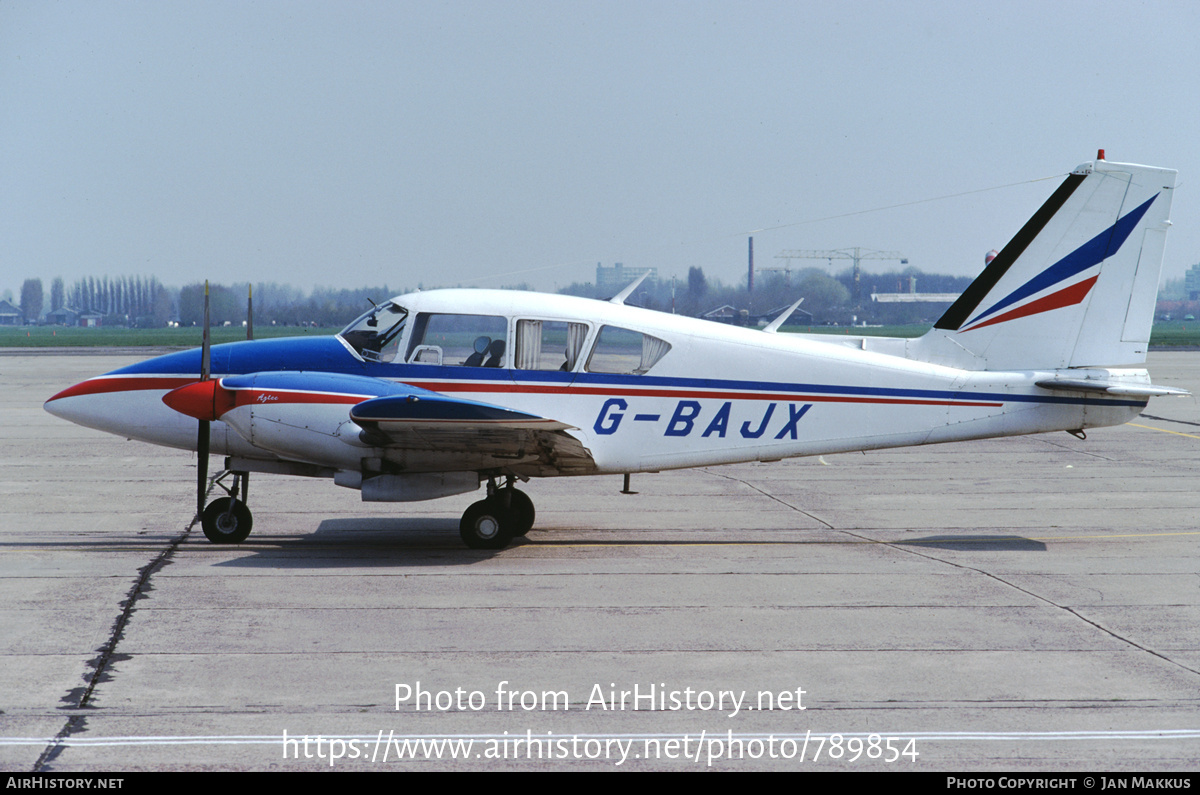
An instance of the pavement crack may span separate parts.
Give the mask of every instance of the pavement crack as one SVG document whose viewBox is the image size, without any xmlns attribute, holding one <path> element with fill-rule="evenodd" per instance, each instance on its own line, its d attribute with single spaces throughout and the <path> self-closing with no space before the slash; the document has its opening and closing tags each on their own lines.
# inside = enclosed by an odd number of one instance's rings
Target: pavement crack
<svg viewBox="0 0 1200 795">
<path fill-rule="evenodd" d="M 126 597 L 120 604 L 121 610 L 112 627 L 106 641 L 99 649 L 99 655 L 86 663 L 94 670 L 87 678 L 85 687 L 73 689 L 64 698 L 68 709 L 83 710 L 93 707 L 92 701 L 97 685 L 111 678 L 110 665 L 125 658 L 118 654 L 116 650 L 138 602 L 151 588 L 150 580 L 154 574 L 170 563 L 173 556 L 179 545 L 187 538 L 197 521 L 197 515 L 186 528 L 148 563 L 138 570 L 138 575 Z M 86 715 L 76 714 L 71 716 L 34 763 L 33 772 L 40 773 L 59 756 L 66 747 L 65 743 L 71 736 L 86 730 Z"/>
<path fill-rule="evenodd" d="M 971 571 L 991 579 L 1043 603 L 1073 616 L 1117 641 L 1160 659 L 1169 664 L 1200 677 L 1200 670 L 1190 667 L 1159 652 L 1122 635 L 1089 618 L 1070 606 L 1060 604 L 1048 598 L 1009 581 L 997 575 L 979 568 L 943 559 L 915 548 L 903 547 L 896 543 L 883 541 L 878 543 L 937 562 L 967 571 Z M 860 538 L 866 538 L 847 531 L 842 531 Z"/>
<path fill-rule="evenodd" d="M 1117 462 L 1118 459 L 1085 450 L 1047 438 L 1038 438 L 1036 441 L 1073 453 L 1092 457 L 1111 462 Z"/>
<path fill-rule="evenodd" d="M 782 499 L 743 479 L 717 472 L 706 468 L 704 471 L 710 474 L 740 483 L 777 502 L 823 525 L 828 529 L 837 530 L 832 524 L 809 512 Z"/>
</svg>

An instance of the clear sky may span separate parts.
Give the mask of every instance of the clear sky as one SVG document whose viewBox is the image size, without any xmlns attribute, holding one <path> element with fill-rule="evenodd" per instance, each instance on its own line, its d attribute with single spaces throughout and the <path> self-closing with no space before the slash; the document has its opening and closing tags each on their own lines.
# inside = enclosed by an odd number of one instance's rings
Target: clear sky
<svg viewBox="0 0 1200 795">
<path fill-rule="evenodd" d="M 756 263 L 767 268 L 782 249 L 864 247 L 899 251 L 923 271 L 975 274 L 989 249 L 1001 247 L 1058 184 L 1057 178 L 1104 147 L 1110 160 L 1148 163 L 1180 170 L 1164 276 L 1175 278 L 1200 259 L 1200 47 L 1200 2 L 730 2 L 583 1 L 391 2 L 141 2 L 6 0 L 0 6 L 0 286 L 17 294 L 24 278 L 60 276 L 155 274 L 164 283 L 256 281 L 327 286 L 503 285 L 526 281 L 544 290 L 594 278 L 595 263 L 649 266 L 684 278 L 692 265 L 728 283 L 745 277 L 747 236 L 755 229 Z M 877 212 L 867 210 L 1013 184 L 1009 187 Z"/>
</svg>

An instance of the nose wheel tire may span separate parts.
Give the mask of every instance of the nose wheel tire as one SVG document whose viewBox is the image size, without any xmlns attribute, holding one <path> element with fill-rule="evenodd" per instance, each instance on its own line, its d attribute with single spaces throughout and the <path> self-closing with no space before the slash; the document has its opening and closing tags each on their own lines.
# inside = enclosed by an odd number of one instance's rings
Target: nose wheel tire
<svg viewBox="0 0 1200 795">
<path fill-rule="evenodd" d="M 214 500 L 206 507 L 201 516 L 201 523 L 204 534 L 210 542 L 220 544 L 233 544 L 240 543 L 248 537 L 252 529 L 253 521 L 251 511 L 243 502 L 226 497 Z"/>
</svg>

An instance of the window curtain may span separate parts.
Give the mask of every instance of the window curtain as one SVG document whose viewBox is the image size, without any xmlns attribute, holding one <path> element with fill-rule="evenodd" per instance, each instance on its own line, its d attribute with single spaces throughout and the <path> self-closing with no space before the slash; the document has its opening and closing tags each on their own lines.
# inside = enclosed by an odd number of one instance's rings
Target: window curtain
<svg viewBox="0 0 1200 795">
<path fill-rule="evenodd" d="M 587 334 L 587 327 L 585 324 L 573 323 L 569 323 L 568 326 L 566 356 L 566 368 L 569 372 L 574 370 L 577 362 L 582 351 Z"/>
<path fill-rule="evenodd" d="M 542 334 L 542 321 L 534 320 L 521 320 L 518 324 L 518 346 L 516 364 L 517 369 L 537 369 L 541 356 Z"/>
<path fill-rule="evenodd" d="M 642 334 L 642 354 L 640 366 L 637 372 L 646 372 L 664 356 L 670 349 L 670 344 L 663 340 L 647 335 Z"/>
</svg>

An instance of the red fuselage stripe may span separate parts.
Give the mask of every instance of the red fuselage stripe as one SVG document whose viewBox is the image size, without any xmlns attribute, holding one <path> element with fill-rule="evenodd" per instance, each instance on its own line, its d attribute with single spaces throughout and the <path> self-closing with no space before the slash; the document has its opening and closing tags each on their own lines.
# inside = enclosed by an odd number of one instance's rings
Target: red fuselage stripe
<svg viewBox="0 0 1200 795">
<path fill-rule="evenodd" d="M 608 396 L 629 397 L 665 397 L 698 398 L 729 400 L 753 400 L 923 405 L 970 406 L 993 407 L 1003 406 L 1002 402 L 968 401 L 904 398 L 886 398 L 816 395 L 800 393 L 777 393 L 700 390 L 644 389 L 597 387 L 577 387 L 507 384 L 470 384 L 459 382 L 414 382 L 405 383 L 438 392 L 477 392 Z"/>
<path fill-rule="evenodd" d="M 404 383 L 443 393 L 487 393 L 614 396 L 621 397 L 697 398 L 727 400 L 830 402 L 835 403 L 982 407 L 1001 407 L 1003 402 L 823 395 L 798 393 L 744 392 L 735 391 L 571 386 L 503 383 L 432 382 L 410 381 Z M 82 382 L 55 395 L 51 400 L 94 394 L 162 389 L 170 390 L 196 381 L 185 377 L 137 376 L 132 377 L 98 378 Z M 368 396 L 322 393 L 287 392 L 280 390 L 238 390 L 238 406 L 259 402 L 260 395 L 278 395 L 280 400 L 263 402 L 354 404 L 367 400 Z"/>
</svg>

